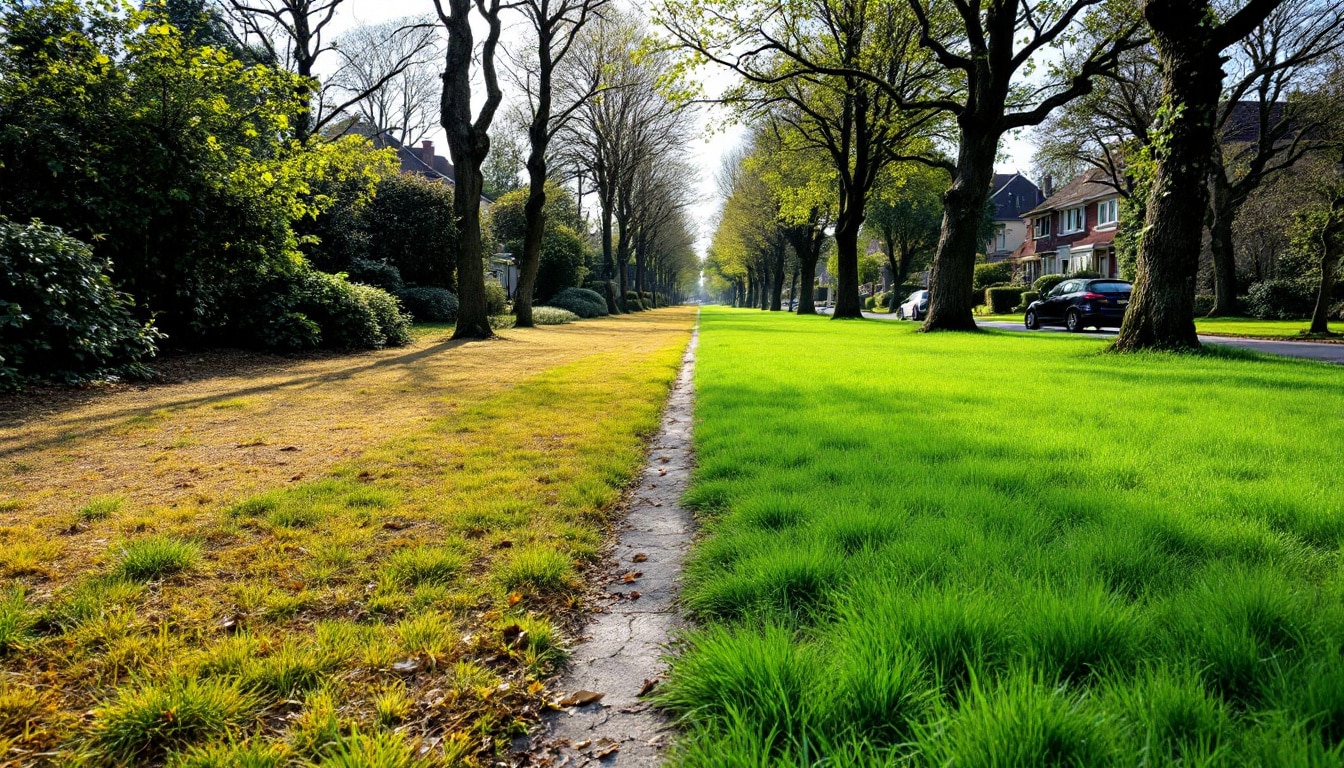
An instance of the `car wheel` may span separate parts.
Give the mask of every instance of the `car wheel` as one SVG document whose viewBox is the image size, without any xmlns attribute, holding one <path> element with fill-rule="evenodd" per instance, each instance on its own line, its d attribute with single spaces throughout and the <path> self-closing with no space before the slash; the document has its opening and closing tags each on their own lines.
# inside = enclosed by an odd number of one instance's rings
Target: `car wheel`
<svg viewBox="0 0 1344 768">
<path fill-rule="evenodd" d="M 1066 327 L 1069 332 L 1077 333 L 1083 331 L 1083 324 L 1081 315 L 1077 309 L 1069 309 L 1066 314 Z"/>
<path fill-rule="evenodd" d="M 918 306 L 912 310 L 911 319 L 917 322 L 921 320 L 921 314 Z"/>
<path fill-rule="evenodd" d="M 1025 316 L 1025 327 L 1030 330 L 1038 330 L 1041 326 L 1038 318 L 1034 310 L 1028 310 Z"/>
<path fill-rule="evenodd" d="M 904 310 L 902 306 L 897 309 L 897 319 L 901 321 L 905 321 Z"/>
</svg>

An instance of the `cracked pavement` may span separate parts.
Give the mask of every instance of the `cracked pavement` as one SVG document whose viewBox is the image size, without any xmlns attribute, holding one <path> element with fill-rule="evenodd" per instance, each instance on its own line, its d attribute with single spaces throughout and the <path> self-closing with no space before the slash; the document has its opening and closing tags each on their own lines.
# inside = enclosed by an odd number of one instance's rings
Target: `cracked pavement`
<svg viewBox="0 0 1344 768">
<path fill-rule="evenodd" d="M 698 338 L 698 326 L 683 357 L 682 367 L 670 393 L 659 432 L 650 443 L 648 459 L 628 498 L 628 514 L 616 528 L 617 540 L 611 553 L 611 580 L 606 586 L 607 604 L 596 613 L 581 643 L 572 649 L 569 668 L 553 687 L 563 697 L 582 690 L 604 694 L 600 702 L 548 713 L 542 725 L 530 736 L 519 765 L 552 766 L 653 766 L 659 764 L 674 728 L 668 718 L 639 696 L 650 681 L 659 681 L 665 672 L 670 636 L 681 625 L 676 602 L 683 560 L 692 540 L 693 516 L 678 503 L 686 489 L 693 463 L 691 445 L 694 359 Z"/>
</svg>

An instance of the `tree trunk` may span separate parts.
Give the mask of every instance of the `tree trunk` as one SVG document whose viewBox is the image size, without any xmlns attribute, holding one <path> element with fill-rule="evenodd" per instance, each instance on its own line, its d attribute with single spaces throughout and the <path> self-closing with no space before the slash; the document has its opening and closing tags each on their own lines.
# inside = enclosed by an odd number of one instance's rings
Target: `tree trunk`
<svg viewBox="0 0 1344 768">
<path fill-rule="evenodd" d="M 961 141 L 953 182 L 944 196 L 944 213 L 938 246 L 934 256 L 929 283 L 930 296 L 929 313 L 922 327 L 924 331 L 947 330 L 978 331 L 973 315 L 972 290 L 976 252 L 981 246 L 980 233 L 988 200 L 999 136 L 996 129 L 985 127 L 970 119 L 964 119 L 961 128 Z"/>
<path fill-rule="evenodd" d="M 1329 310 L 1332 302 L 1336 276 L 1344 249 L 1344 191 L 1337 191 L 1321 236 L 1321 276 L 1316 303 L 1309 332 L 1315 334 L 1329 334 Z"/>
<path fill-rule="evenodd" d="M 770 311 L 780 311 L 782 307 L 782 293 L 785 279 L 786 265 L 786 254 L 787 246 L 780 238 L 774 247 L 773 284 L 770 299 Z"/>
<path fill-rule="evenodd" d="M 859 299 L 858 287 L 859 283 L 857 245 L 859 230 L 862 224 L 862 214 L 853 214 L 852 209 L 839 216 L 835 233 L 837 256 L 836 295 L 832 319 L 851 318 L 862 318 L 862 304 Z"/>
<path fill-rule="evenodd" d="M 1160 132 L 1157 165 L 1148 200 L 1143 235 L 1139 244 L 1134 293 L 1113 349 L 1120 351 L 1200 349 L 1193 317 L 1204 213 L 1208 203 L 1208 176 L 1215 133 L 1216 108 L 1223 76 L 1218 46 L 1213 42 L 1212 11 L 1207 0 L 1148 0 L 1143 9 L 1161 59 L 1163 104 L 1178 106 L 1156 130 Z"/>
<path fill-rule="evenodd" d="M 620 233 L 616 248 L 616 270 L 617 302 L 624 309 L 626 295 L 629 287 L 628 272 L 628 266 L 630 258 L 629 216 L 623 216 L 618 212 L 617 217 L 617 225 Z"/>
<path fill-rule="evenodd" d="M 790 294 L 789 311 L 794 312 L 797 296 L 797 290 L 799 275 L 798 269 L 796 267 L 792 273 L 790 283 Z"/>
<path fill-rule="evenodd" d="M 613 246 L 613 208 L 611 200 L 606 196 L 600 195 L 601 209 L 601 233 L 603 257 L 603 276 L 606 281 L 606 286 L 603 292 L 607 301 L 609 314 L 616 315 L 622 314 L 623 308 L 623 302 L 616 299 L 612 283 L 616 276 L 615 258 Z"/>
<path fill-rule="evenodd" d="M 1218 317 L 1238 316 L 1237 300 L 1238 288 L 1233 231 L 1233 226 L 1236 210 L 1227 181 L 1219 160 L 1215 156 L 1211 161 L 1212 170 L 1210 180 L 1211 205 L 1210 244 L 1214 277 L 1215 305 L 1208 315 Z M 1221 150 L 1216 148 L 1212 151 L 1216 154 Z"/>
<path fill-rule="evenodd" d="M 519 263 L 519 280 L 514 300 L 515 323 L 517 327 L 533 327 L 532 304 L 539 267 L 539 261 L 545 223 L 545 210 L 546 195 L 544 187 L 546 176 L 546 163 L 544 157 L 544 149 L 539 152 L 534 148 L 528 162 L 530 186 L 524 209 L 525 228 L 522 253 Z"/>
</svg>

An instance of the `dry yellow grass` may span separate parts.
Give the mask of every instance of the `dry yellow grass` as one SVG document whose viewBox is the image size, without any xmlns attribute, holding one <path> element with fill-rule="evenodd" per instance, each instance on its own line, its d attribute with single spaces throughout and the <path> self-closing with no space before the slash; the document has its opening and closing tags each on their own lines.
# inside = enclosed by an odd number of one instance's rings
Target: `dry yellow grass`
<svg viewBox="0 0 1344 768">
<path fill-rule="evenodd" d="M 671 309 L 615 319 L 501 333 L 499 340 L 458 345 L 432 333 L 409 348 L 311 361 L 86 399 L 62 411 L 0 427 L 0 585 L 0 699 L 0 762 L 224 764 L 231 749 L 273 753 L 262 765 L 320 759 L 336 750 L 411 754 L 424 745 L 429 763 L 468 764 L 492 751 L 542 695 L 538 685 L 558 659 L 559 630 L 577 607 L 579 569 L 600 551 L 608 511 L 641 459 L 643 435 L 653 428 L 695 315 L 691 309 Z"/>
</svg>

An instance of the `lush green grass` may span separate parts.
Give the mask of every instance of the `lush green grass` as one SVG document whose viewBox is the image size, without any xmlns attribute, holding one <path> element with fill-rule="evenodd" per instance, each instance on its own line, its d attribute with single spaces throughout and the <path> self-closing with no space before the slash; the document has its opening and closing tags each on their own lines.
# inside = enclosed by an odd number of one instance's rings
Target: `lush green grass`
<svg viewBox="0 0 1344 768">
<path fill-rule="evenodd" d="M 707 307 L 703 315 L 697 378 L 697 470 L 687 497 L 707 527 L 688 564 L 683 600 L 697 621 L 661 698 L 687 725 L 673 759 L 683 766 L 1340 765 L 1344 755 L 1344 368 L 1234 354 L 1124 357 L 1104 353 L 1105 341 L 1064 335 L 916 334 L 914 324 L 830 320 Z"/>
<path fill-rule="evenodd" d="M 1216 318 L 1196 318 L 1195 323 L 1199 332 L 1204 334 L 1274 338 L 1288 338 L 1303 336 L 1310 327 L 1310 320 L 1261 320 L 1253 318 L 1220 317 Z M 1344 330 L 1344 325 L 1334 330 Z"/>
</svg>

